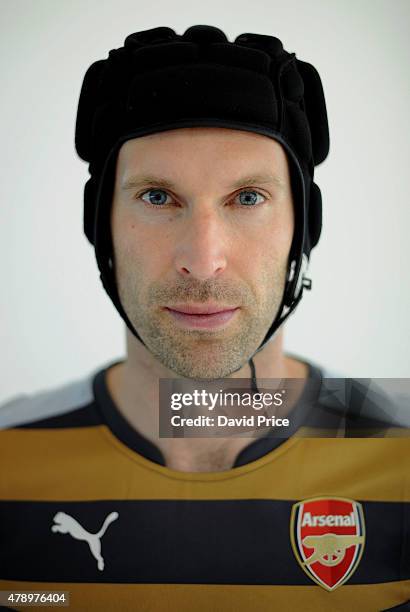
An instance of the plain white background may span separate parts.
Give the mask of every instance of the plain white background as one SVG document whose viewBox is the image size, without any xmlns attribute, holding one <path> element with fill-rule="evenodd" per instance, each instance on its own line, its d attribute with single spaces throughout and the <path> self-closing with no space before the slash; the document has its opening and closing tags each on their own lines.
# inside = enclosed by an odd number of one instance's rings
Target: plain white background
<svg viewBox="0 0 410 612">
<path fill-rule="evenodd" d="M 193 24 L 207 24 L 222 28 L 230 39 L 248 31 L 278 36 L 287 50 L 316 66 L 322 78 L 329 115 L 331 146 L 329 158 L 315 171 L 323 195 L 324 225 L 320 243 L 312 253 L 310 273 L 314 284 L 286 325 L 286 346 L 289 351 L 354 377 L 410 377 L 410 282 L 408 270 L 409 186 L 409 35 L 410 2 L 406 0 L 317 0 L 284 2 L 280 0 L 224 1 L 158 0 L 154 3 L 137 0 L 1 0 L 0 72 L 1 76 L 1 261 L 1 380 L 0 399 L 57 385 L 85 375 L 125 353 L 123 324 L 100 284 L 93 252 L 82 232 L 82 197 L 88 167 L 74 153 L 74 129 L 78 98 L 84 73 L 93 61 L 107 56 L 109 50 L 120 46 L 130 32 L 166 25 L 180 33 Z"/>
</svg>

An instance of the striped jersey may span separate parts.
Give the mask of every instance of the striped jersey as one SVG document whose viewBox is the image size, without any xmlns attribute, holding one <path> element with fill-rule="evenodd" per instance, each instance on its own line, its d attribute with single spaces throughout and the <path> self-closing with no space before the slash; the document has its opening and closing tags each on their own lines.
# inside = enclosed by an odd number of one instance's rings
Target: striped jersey
<svg viewBox="0 0 410 612">
<path fill-rule="evenodd" d="M 106 385 L 107 367 L 84 379 L 50 391 L 14 399 L 0 409 L 0 590 L 33 591 L 69 591 L 71 611 L 205 612 L 334 611 L 359 610 L 363 612 L 410 609 L 410 439 L 393 415 L 388 396 L 359 380 L 343 386 L 344 399 L 341 403 L 337 381 L 327 385 L 322 368 L 309 364 L 309 376 L 303 394 L 291 413 L 294 429 L 288 438 L 258 437 L 239 453 L 232 468 L 221 472 L 180 472 L 166 467 L 161 451 L 132 427 L 116 407 Z M 326 437 L 326 431 L 337 431 L 337 437 Z M 7 609 L 26 609 L 10 603 Z"/>
</svg>

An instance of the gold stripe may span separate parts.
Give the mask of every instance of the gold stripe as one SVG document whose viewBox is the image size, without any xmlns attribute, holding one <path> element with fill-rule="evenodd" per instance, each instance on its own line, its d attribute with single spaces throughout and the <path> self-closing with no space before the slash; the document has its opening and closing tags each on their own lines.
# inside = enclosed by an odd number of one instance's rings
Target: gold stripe
<svg viewBox="0 0 410 612">
<path fill-rule="evenodd" d="M 0 499 L 50 501 L 54 500 L 143 499 L 281 499 L 290 500 L 332 495 L 367 501 L 410 501 L 410 460 L 409 441 L 403 438 L 347 439 L 334 439 L 292 438 L 260 459 L 243 466 L 222 472 L 210 473 L 189 473 L 176 471 L 149 461 L 120 442 L 106 426 L 46 430 L 36 429 L 6 430 L 0 432 L 0 462 L 2 469 L 0 480 Z"/>
<path fill-rule="evenodd" d="M 265 612 L 269 610 L 303 610 L 303 612 L 327 612 L 331 610 L 360 610 L 360 612 L 373 612 L 398 605 L 410 598 L 410 580 L 405 581 L 363 585 L 345 585 L 330 593 L 318 586 L 213 585 L 155 584 L 100 584 L 56 583 L 13 581 L 0 581 L 0 590 L 22 590 L 39 592 L 39 590 L 70 591 L 70 606 L 66 609 L 72 612 L 109 612 L 117 610 L 124 612 L 193 612 L 209 612 L 213 611 L 234 612 Z M 27 608 L 13 608 L 25 612 Z M 45 608 L 33 607 L 35 611 Z"/>
</svg>

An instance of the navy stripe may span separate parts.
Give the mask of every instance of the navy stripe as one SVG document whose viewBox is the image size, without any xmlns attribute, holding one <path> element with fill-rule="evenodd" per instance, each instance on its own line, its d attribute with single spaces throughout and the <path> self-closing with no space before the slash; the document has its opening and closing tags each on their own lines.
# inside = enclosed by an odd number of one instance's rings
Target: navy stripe
<svg viewBox="0 0 410 612">
<path fill-rule="evenodd" d="M 85 427 L 100 425 L 102 423 L 101 418 L 95 407 L 94 401 L 88 405 L 59 415 L 58 415 L 15 426 L 14 429 L 55 429 L 62 428 Z"/>
<path fill-rule="evenodd" d="M 89 502 L 1 502 L 0 507 L 0 579 L 67 582 L 168 583 L 217 584 L 313 585 L 294 558 L 289 535 L 289 522 L 293 501 L 247 500 L 212 501 L 111 501 Z M 404 512 L 409 512 L 410 504 L 387 502 L 362 502 L 366 526 L 366 542 L 362 559 L 348 584 L 364 584 L 394 581 L 410 578 L 409 565 L 400 567 L 404 538 Z M 108 527 L 101 539 L 101 552 L 105 562 L 104 570 L 100 571 L 87 543 L 65 533 L 52 533 L 53 517 L 59 511 L 74 517 L 89 533 L 97 533 L 109 513 L 116 512 L 120 515 Z"/>
<path fill-rule="evenodd" d="M 381 612 L 410 612 L 410 600 L 408 600 L 408 601 L 402 604 L 400 604 L 392 608 L 386 609 L 385 609 Z"/>
</svg>

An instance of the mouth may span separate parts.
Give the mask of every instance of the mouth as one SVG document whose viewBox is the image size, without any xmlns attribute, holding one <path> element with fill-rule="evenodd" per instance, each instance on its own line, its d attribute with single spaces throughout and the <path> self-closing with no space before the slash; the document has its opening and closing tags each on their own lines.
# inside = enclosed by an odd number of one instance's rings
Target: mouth
<svg viewBox="0 0 410 612">
<path fill-rule="evenodd" d="M 201 329 L 213 329 L 222 327 L 230 322 L 235 316 L 240 307 L 232 306 L 223 306 L 214 304 L 208 305 L 204 304 L 194 305 L 190 305 L 184 304 L 165 308 L 175 322 L 185 327 Z"/>
</svg>

